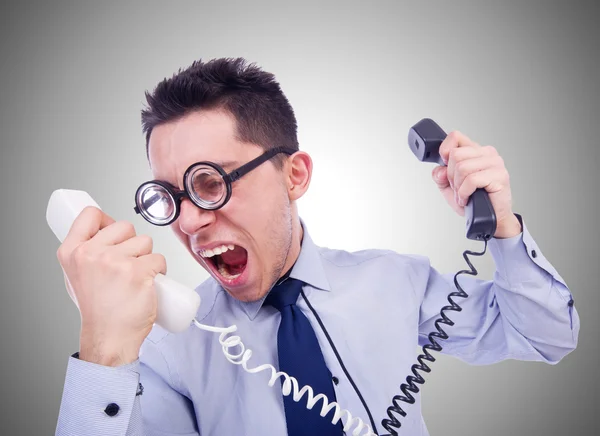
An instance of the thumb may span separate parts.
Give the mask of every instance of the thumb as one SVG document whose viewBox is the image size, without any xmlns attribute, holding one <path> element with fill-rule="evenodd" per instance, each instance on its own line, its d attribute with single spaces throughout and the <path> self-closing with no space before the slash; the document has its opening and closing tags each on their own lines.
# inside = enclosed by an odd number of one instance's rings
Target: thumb
<svg viewBox="0 0 600 436">
<path fill-rule="evenodd" d="M 438 166 L 433 169 L 432 173 L 432 177 L 434 181 L 437 185 L 439 189 L 443 189 L 449 186 L 450 185 L 447 176 L 447 167 L 445 166 Z"/>
</svg>

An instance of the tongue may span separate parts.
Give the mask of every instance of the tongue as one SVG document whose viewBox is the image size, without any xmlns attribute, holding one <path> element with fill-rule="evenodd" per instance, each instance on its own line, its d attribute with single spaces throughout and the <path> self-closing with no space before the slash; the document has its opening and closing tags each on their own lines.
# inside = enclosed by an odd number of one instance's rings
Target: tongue
<svg viewBox="0 0 600 436">
<path fill-rule="evenodd" d="M 243 265 L 247 263 L 247 252 L 243 247 L 235 246 L 234 250 L 229 250 L 225 252 L 220 255 L 224 263 L 230 266 L 239 266 Z"/>
</svg>

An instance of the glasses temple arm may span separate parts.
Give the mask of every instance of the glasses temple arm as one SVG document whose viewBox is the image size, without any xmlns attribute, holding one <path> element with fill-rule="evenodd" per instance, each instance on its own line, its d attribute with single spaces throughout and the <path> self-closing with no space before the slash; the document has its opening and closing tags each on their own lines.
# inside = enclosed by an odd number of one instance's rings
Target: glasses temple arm
<svg viewBox="0 0 600 436">
<path fill-rule="evenodd" d="M 233 182 L 237 180 L 266 161 L 270 159 L 276 155 L 283 152 L 283 153 L 292 154 L 293 151 L 284 147 L 278 147 L 272 149 L 253 160 L 243 165 L 225 176 L 224 177 L 225 181 Z"/>
</svg>

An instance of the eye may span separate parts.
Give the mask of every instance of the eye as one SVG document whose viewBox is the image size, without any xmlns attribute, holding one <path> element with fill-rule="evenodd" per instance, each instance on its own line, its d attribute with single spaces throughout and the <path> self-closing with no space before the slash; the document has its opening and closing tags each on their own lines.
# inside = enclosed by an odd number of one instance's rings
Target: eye
<svg viewBox="0 0 600 436">
<path fill-rule="evenodd" d="M 207 201 L 216 201 L 220 199 L 225 190 L 225 185 L 221 176 L 213 171 L 208 170 L 206 171 L 200 171 L 195 175 L 193 183 L 194 189 L 199 197 Z"/>
<path fill-rule="evenodd" d="M 208 191 L 213 191 L 220 190 L 221 184 L 216 180 L 210 180 L 205 183 L 204 189 Z"/>
</svg>

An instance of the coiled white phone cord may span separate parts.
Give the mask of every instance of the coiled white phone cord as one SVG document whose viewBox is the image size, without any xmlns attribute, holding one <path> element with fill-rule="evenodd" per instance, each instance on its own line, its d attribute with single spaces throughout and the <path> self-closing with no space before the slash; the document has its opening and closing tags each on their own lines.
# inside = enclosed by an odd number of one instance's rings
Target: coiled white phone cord
<svg viewBox="0 0 600 436">
<path fill-rule="evenodd" d="M 271 369 L 271 377 L 268 384 L 271 388 L 279 377 L 283 377 L 282 388 L 282 393 L 286 396 L 290 394 L 293 387 L 293 400 L 297 402 L 301 400 L 305 393 L 307 394 L 307 408 L 310 410 L 319 400 L 323 399 L 320 415 L 324 418 L 330 410 L 335 408 L 335 413 L 331 422 L 335 425 L 344 415 L 348 418 L 343 428 L 346 433 L 354 426 L 353 436 L 377 436 L 367 424 L 357 417 L 353 417 L 349 411 L 341 408 L 336 402 L 328 403 L 328 399 L 325 395 L 321 394 L 314 396 L 313 390 L 310 386 L 306 385 L 299 390 L 298 381 L 284 372 L 277 372 L 275 368 L 269 364 L 264 364 L 254 368 L 248 368 L 247 363 L 253 354 L 251 349 L 246 350 L 244 345 L 239 336 L 227 336 L 237 330 L 236 324 L 226 328 L 203 325 L 195 319 L 192 322 L 200 329 L 216 333 L 220 333 L 219 341 L 222 346 L 223 353 L 228 361 L 234 364 L 241 365 L 248 373 L 256 373 L 267 369 Z M 230 353 L 229 348 L 239 346 L 241 351 L 238 353 Z M 360 433 L 364 430 L 367 433 Z"/>
</svg>

